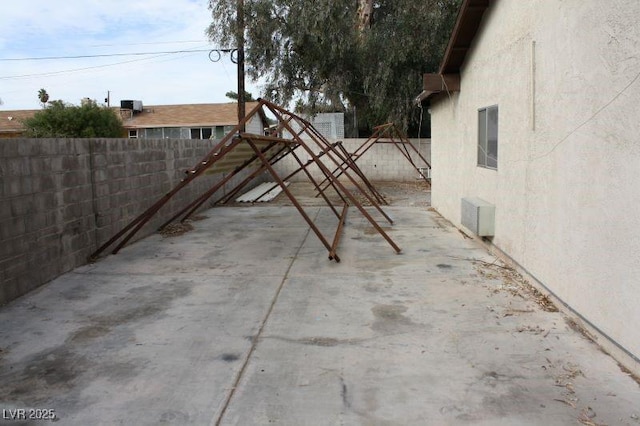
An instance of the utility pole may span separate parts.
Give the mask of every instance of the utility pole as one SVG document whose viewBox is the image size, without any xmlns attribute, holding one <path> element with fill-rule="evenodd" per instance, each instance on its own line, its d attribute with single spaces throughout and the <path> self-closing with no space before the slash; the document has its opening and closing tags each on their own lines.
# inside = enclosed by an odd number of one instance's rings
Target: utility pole
<svg viewBox="0 0 640 426">
<path fill-rule="evenodd" d="M 237 0 L 237 67 L 238 89 L 238 117 L 239 123 L 243 120 L 246 114 L 245 103 L 245 73 L 244 64 L 245 60 L 244 55 L 244 31 L 245 27 L 244 18 L 244 0 Z M 245 127 L 243 124 L 240 129 L 241 133 L 245 131 Z"/>
</svg>

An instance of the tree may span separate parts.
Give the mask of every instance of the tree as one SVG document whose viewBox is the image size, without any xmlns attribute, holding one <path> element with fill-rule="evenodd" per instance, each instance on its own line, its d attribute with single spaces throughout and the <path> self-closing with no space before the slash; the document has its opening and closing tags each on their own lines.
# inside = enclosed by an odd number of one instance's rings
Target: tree
<svg viewBox="0 0 640 426">
<path fill-rule="evenodd" d="M 64 137 L 69 138 L 122 137 L 124 132 L 121 120 L 112 109 L 100 106 L 94 101 L 86 102 L 80 107 L 57 100 L 51 102 L 42 110 L 35 113 L 33 117 L 24 120 L 25 132 L 27 136 L 39 138 Z"/>
<path fill-rule="evenodd" d="M 229 91 L 224 95 L 227 97 L 233 100 L 238 101 L 239 97 L 238 93 L 234 91 Z M 252 93 L 244 91 L 245 94 L 244 98 L 245 102 L 253 102 L 257 100 L 253 97 Z"/>
<path fill-rule="evenodd" d="M 39 101 L 41 102 L 43 109 L 45 106 L 49 99 L 49 95 L 45 89 L 43 88 L 38 91 L 38 95 Z"/>
<path fill-rule="evenodd" d="M 411 122 L 417 122 L 419 114 L 412 102 L 422 86 L 422 74 L 436 70 L 440 60 L 461 0 L 378 0 L 370 2 L 369 17 L 364 25 L 358 6 L 362 3 L 351 0 L 245 0 L 246 44 L 247 75 L 254 80 L 262 79 L 266 81 L 264 97 L 284 105 L 297 98 L 302 101 L 301 109 L 313 111 L 332 109 L 339 112 L 354 107 L 358 110 L 358 123 L 370 127 L 392 120 L 407 129 Z M 211 39 L 222 47 L 233 47 L 235 43 L 235 22 L 236 0 L 209 0 L 213 20 L 207 31 Z"/>
</svg>

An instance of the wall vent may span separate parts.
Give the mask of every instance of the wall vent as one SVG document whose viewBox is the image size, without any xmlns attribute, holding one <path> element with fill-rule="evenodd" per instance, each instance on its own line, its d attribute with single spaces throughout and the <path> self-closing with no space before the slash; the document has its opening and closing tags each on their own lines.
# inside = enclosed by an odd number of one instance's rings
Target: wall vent
<svg viewBox="0 0 640 426">
<path fill-rule="evenodd" d="M 429 167 L 419 167 L 418 170 L 420 174 L 419 174 L 417 178 L 420 179 L 424 178 L 423 177 L 423 176 L 427 178 L 425 179 L 431 179 L 431 168 Z"/>
<path fill-rule="evenodd" d="M 495 206 L 477 197 L 461 198 L 461 224 L 478 236 L 494 236 L 495 232 Z"/>
</svg>

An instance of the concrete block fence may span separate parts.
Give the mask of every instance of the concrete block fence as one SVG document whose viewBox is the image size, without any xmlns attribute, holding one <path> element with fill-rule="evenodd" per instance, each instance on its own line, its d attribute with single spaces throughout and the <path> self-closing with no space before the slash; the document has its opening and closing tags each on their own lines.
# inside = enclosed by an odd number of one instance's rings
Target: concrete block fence
<svg viewBox="0 0 640 426">
<path fill-rule="evenodd" d="M 4 304 L 85 263 L 92 252 L 177 184 L 184 177 L 184 171 L 194 166 L 213 146 L 214 142 L 206 140 L 90 139 L 7 139 L 0 141 L 0 304 Z M 202 175 L 182 190 L 134 238 L 141 238 L 155 232 L 158 226 L 223 177 L 219 175 Z M 236 176 L 236 182 L 245 176 Z"/>
<path fill-rule="evenodd" d="M 395 145 L 388 143 L 377 143 L 357 160 L 357 164 L 370 181 L 415 181 L 419 176 L 415 169 Z M 283 177 L 294 171 L 300 166 L 292 156 L 288 156 L 276 164 L 276 169 Z M 430 139 L 411 139 L 413 144 L 427 161 L 430 161 Z M 343 139 L 343 145 L 348 153 L 354 153 L 367 139 Z M 310 165 L 309 170 L 316 179 L 324 179 L 321 171 L 316 165 Z M 418 156 L 412 149 L 408 147 L 411 157 L 417 166 L 421 167 L 423 163 Z M 309 157 L 305 151 L 299 147 L 295 152 L 304 163 Z M 335 163 L 325 156 L 323 162 L 332 172 L 336 167 Z M 300 171 L 291 181 L 304 181 L 308 178 Z M 321 150 L 317 149 L 314 153 L 318 154 Z"/>
</svg>

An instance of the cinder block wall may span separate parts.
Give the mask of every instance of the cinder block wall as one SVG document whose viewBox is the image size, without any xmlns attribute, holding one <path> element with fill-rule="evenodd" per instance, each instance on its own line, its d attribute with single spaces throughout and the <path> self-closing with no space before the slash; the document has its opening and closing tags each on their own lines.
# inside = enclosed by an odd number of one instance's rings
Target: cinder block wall
<svg viewBox="0 0 640 426">
<path fill-rule="evenodd" d="M 184 176 L 184 171 L 194 166 L 212 147 L 215 142 L 206 140 L 89 139 L 8 139 L 0 142 L 0 304 L 4 304 L 68 271 L 87 262 L 88 256 L 128 223 L 176 185 Z M 202 175 L 182 190 L 136 236 L 137 240 L 156 231 L 157 227 L 220 179 L 219 175 Z M 235 177 L 229 187 L 247 174 Z M 202 208 L 210 207 L 212 200 Z"/>
<path fill-rule="evenodd" d="M 419 176 L 416 170 L 397 147 L 390 143 L 379 143 L 374 144 L 364 155 L 357 159 L 356 163 L 370 181 L 415 181 Z M 276 164 L 276 169 L 283 177 L 296 170 L 300 166 L 292 156 L 288 156 Z M 430 139 L 411 139 L 412 144 L 422 155 L 430 163 Z M 343 145 L 348 153 L 354 153 L 367 139 L 343 139 Z M 407 147 L 409 153 L 415 164 L 419 167 L 423 167 L 424 163 L 413 149 Z M 316 179 L 322 180 L 324 176 L 316 165 L 310 165 L 309 170 Z M 307 153 L 300 147 L 295 151 L 302 161 L 306 162 L 309 157 Z M 300 172 L 289 181 L 295 182 L 308 180 L 304 173 Z M 336 167 L 335 163 L 325 156 L 323 162 L 332 172 Z M 314 148 L 313 151 L 317 154 L 321 151 Z"/>
</svg>

